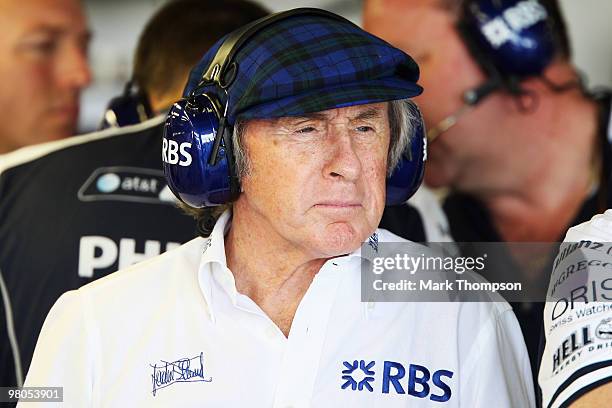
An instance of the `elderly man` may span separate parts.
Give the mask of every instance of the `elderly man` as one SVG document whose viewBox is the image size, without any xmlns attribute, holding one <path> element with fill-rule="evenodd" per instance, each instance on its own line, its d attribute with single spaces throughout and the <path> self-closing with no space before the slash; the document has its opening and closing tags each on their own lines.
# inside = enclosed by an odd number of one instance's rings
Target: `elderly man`
<svg viewBox="0 0 612 408">
<path fill-rule="evenodd" d="M 79 91 L 90 82 L 91 76 L 87 62 L 87 48 L 90 36 L 80 0 L 32 0 L 28 1 L 2 0 L 0 4 L 0 24 L 2 31 L 0 38 L 0 77 L 4 79 L 0 95 L 0 108 L 4 114 L 0 126 L 0 155 L 27 145 L 68 137 L 75 134 L 79 110 Z"/>
<path fill-rule="evenodd" d="M 497 296 L 484 303 L 360 303 L 361 243 L 365 241 L 373 248 L 398 238 L 377 228 L 386 200 L 386 180 L 405 146 L 421 146 L 409 137 L 418 126 L 406 100 L 420 93 L 417 66 L 409 56 L 335 15 L 318 10 L 300 9 L 271 18 L 214 46 L 193 71 L 183 101 L 174 106 L 167 121 L 163 155 L 170 184 L 184 202 L 197 206 L 234 202 L 215 222 L 209 238 L 198 238 L 173 251 L 63 295 L 51 311 L 41 333 L 26 385 L 64 386 L 64 401 L 76 406 L 165 406 L 188 405 L 217 406 L 369 406 L 528 407 L 534 404 L 529 363 L 518 325 L 509 306 Z"/>
</svg>

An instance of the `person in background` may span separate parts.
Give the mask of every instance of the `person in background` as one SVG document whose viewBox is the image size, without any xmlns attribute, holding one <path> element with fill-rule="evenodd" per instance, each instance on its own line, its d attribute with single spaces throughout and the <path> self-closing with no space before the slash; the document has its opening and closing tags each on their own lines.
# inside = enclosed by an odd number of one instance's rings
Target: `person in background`
<svg viewBox="0 0 612 408">
<path fill-rule="evenodd" d="M 164 113 L 174 100 L 178 100 L 190 69 L 216 40 L 240 26 L 267 15 L 266 9 L 249 1 L 176 0 L 167 3 L 148 22 L 139 40 L 135 61 L 134 74 L 157 115 L 142 124 L 90 134 L 24 148 L 6 155 L 0 163 L 0 280 L 3 301 L 0 305 L 0 381 L 1 386 L 20 385 L 28 368 L 40 328 L 50 308 L 61 294 L 121 268 L 156 255 L 191 239 L 197 234 L 191 219 L 178 210 L 163 176 L 161 157 Z"/>
<path fill-rule="evenodd" d="M 594 214 L 611 205 L 610 184 L 610 97 L 605 92 L 594 96 L 586 92 L 571 61 L 571 50 L 564 21 L 557 0 L 461 0 L 367 0 L 364 9 L 364 28 L 414 55 L 422 68 L 425 93 L 418 99 L 429 129 L 430 145 L 425 181 L 429 186 L 446 188 L 449 192 L 442 205 L 450 223 L 451 234 L 457 242 L 559 242 L 568 227 L 587 220 Z M 535 374 L 537 369 L 545 287 L 549 279 L 552 251 L 536 276 L 524 277 L 532 287 L 542 287 L 542 301 L 513 304 L 524 334 Z M 529 264 L 532 259 L 518 259 L 508 253 L 500 263 L 507 266 Z"/>
<path fill-rule="evenodd" d="M 0 109 L 3 113 L 0 123 L 0 155 L 24 146 L 68 137 L 75 134 L 78 120 L 80 91 L 90 83 L 91 74 L 87 59 L 87 49 L 91 36 L 80 0 L 1 0 L 0 5 L 0 25 L 2 32 L 0 39 L 0 77 L 4 79 L 0 92 Z"/>
<path fill-rule="evenodd" d="M 591 220 L 569 229 L 554 265 L 550 282 L 544 316 L 546 346 L 543 351 L 539 375 L 539 382 L 543 396 L 543 407 L 560 407 L 585 408 L 608 407 L 612 398 L 612 355 L 610 351 L 612 344 L 612 274 L 610 270 L 612 261 L 612 209 L 595 216 Z"/>
</svg>

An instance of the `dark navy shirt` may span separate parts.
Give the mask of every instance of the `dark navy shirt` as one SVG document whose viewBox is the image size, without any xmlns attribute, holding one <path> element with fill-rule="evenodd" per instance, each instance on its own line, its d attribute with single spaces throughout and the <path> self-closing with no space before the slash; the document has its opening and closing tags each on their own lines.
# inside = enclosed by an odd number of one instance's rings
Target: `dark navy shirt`
<svg viewBox="0 0 612 408">
<path fill-rule="evenodd" d="M 49 310 L 61 294 L 128 265 L 163 252 L 196 236 L 196 222 L 175 207 L 172 195 L 166 185 L 161 166 L 161 144 L 163 129 L 163 117 L 158 117 L 139 125 L 95 133 L 30 147 L 0 157 L 0 269 L 8 294 L 0 304 L 0 386 L 16 386 L 15 364 L 7 327 L 7 313 L 12 319 L 24 377 L 27 372 L 40 329 Z"/>
</svg>

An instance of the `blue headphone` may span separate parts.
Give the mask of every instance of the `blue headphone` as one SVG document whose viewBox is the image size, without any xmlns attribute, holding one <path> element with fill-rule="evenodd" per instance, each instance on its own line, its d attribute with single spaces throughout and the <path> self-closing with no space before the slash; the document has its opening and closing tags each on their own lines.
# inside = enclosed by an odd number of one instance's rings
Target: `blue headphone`
<svg viewBox="0 0 612 408">
<path fill-rule="evenodd" d="M 105 129 L 111 127 L 120 127 L 137 124 L 146 121 L 154 116 L 149 100 L 148 96 L 145 91 L 137 86 L 134 80 L 130 80 L 126 85 L 122 94 L 112 99 L 109 103 L 99 126 L 98 130 Z"/>
<path fill-rule="evenodd" d="M 465 93 L 464 100 L 467 105 L 475 105 L 492 92 L 503 87 L 511 93 L 519 95 L 523 93 L 519 81 L 531 76 L 540 76 L 553 59 L 559 46 L 552 19 L 548 17 L 550 12 L 537 0 L 469 0 L 464 2 L 457 25 L 458 32 L 472 55 L 488 77 L 487 81 L 479 87 Z"/>
<path fill-rule="evenodd" d="M 273 14 L 253 22 L 229 34 L 220 46 L 211 62 L 205 71 L 199 84 L 190 94 L 173 105 L 167 116 L 162 143 L 162 157 L 164 172 L 171 191 L 184 203 L 195 208 L 211 207 L 225 204 L 236 200 L 240 194 L 240 182 L 237 173 L 232 143 L 233 128 L 227 121 L 227 106 L 221 103 L 225 98 L 239 67 L 234 58 L 243 43 L 263 28 L 281 19 L 304 14 L 317 15 L 353 24 L 339 16 L 319 9 L 301 8 Z M 418 120 L 409 143 L 401 156 L 399 163 L 387 180 L 387 205 L 395 205 L 403 203 L 416 192 L 423 179 L 426 156 L 426 145 L 425 128 L 419 112 Z"/>
</svg>

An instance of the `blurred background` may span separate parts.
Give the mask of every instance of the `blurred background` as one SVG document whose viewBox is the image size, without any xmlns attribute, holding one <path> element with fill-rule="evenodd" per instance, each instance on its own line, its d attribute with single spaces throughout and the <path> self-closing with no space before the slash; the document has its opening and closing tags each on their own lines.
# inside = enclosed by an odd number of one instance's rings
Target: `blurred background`
<svg viewBox="0 0 612 408">
<path fill-rule="evenodd" d="M 90 59 L 94 76 L 94 83 L 83 93 L 80 122 L 81 132 L 95 130 L 108 100 L 121 92 L 125 83 L 130 77 L 134 48 L 141 30 L 148 19 L 166 0 L 85 0 L 86 9 L 94 36 L 90 47 Z M 589 86 L 612 86 L 612 42 L 608 39 L 612 38 L 612 0 L 560 0 L 568 21 L 576 65 L 586 74 Z M 296 7 L 318 7 L 337 13 L 359 24 L 361 23 L 362 0 L 315 0 L 311 1 L 291 0 L 263 0 L 258 2 L 275 12 Z"/>
</svg>

